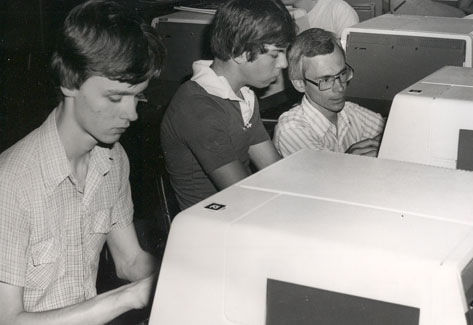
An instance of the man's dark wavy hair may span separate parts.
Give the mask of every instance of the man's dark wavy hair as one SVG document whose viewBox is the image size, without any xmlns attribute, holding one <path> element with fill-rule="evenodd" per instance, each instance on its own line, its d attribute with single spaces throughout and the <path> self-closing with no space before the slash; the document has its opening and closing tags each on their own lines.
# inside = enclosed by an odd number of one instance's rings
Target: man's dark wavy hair
<svg viewBox="0 0 473 325">
<path fill-rule="evenodd" d="M 230 0 L 223 3 L 218 9 L 212 25 L 211 46 L 211 50 L 214 56 L 219 59 L 225 61 L 239 56 L 247 51 L 249 61 L 255 60 L 258 55 L 266 52 L 265 45 L 273 45 L 283 48 L 287 47 L 293 40 L 296 34 L 296 23 L 280 0 Z"/>
<path fill-rule="evenodd" d="M 155 29 L 143 21 L 136 13 L 120 3 L 106 0 L 91 0 L 75 7 L 68 15 L 58 36 L 56 49 L 52 57 L 51 67 L 57 85 L 70 89 L 78 89 L 90 76 L 100 76 L 134 85 L 149 79 L 157 75 L 161 68 L 165 54 L 165 50 Z"/>
</svg>

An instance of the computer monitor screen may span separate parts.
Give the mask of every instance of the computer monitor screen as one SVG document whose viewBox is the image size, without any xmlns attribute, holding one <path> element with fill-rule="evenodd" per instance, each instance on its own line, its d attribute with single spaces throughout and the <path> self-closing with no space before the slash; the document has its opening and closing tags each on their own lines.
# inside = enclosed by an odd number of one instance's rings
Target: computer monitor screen
<svg viewBox="0 0 473 325">
<path fill-rule="evenodd" d="M 419 308 L 396 304 L 320 289 L 272 279 L 267 280 L 267 308 L 266 325 L 296 324 L 300 325 L 319 324 L 329 325 L 350 324 L 356 325 L 373 324 L 396 325 L 417 325 L 419 321 Z"/>
</svg>

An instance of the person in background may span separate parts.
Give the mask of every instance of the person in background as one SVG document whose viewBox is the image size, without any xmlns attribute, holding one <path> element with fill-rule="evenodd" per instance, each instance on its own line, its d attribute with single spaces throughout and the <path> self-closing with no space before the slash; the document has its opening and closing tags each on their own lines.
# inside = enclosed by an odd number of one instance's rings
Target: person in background
<svg viewBox="0 0 473 325">
<path fill-rule="evenodd" d="M 65 20 L 51 64 L 63 98 L 42 125 L 0 155 L 0 299 L 1 311 L 0 324 L 46 325 L 63 324 L 103 324 L 129 310 L 142 308 L 148 304 L 158 264 L 154 257 L 140 248 L 133 224 L 133 206 L 130 193 L 128 158 L 123 148 L 117 141 L 137 117 L 136 105 L 151 78 L 156 75 L 162 64 L 164 50 L 154 30 L 134 13 L 113 1 L 88 1 L 72 9 Z M 133 282 L 97 296 L 95 287 L 100 254 L 106 241 L 113 259 L 118 276 Z"/>
<path fill-rule="evenodd" d="M 276 126 L 273 141 L 277 149 L 284 157 L 296 152 L 305 148 L 371 156 L 377 156 L 381 134 L 384 130 L 385 122 L 381 115 L 377 114 L 354 103 L 345 101 L 345 93 L 348 83 L 354 75 L 354 70 L 345 62 L 345 54 L 336 36 L 332 33 L 318 28 L 313 28 L 305 31 L 298 35 L 288 52 L 289 76 L 296 90 L 305 94 L 300 104 L 281 115 Z"/>
<path fill-rule="evenodd" d="M 390 10 L 392 14 L 407 15 L 432 16 L 447 17 L 452 17 L 461 18 L 465 16 L 465 13 L 460 9 L 450 5 L 436 1 L 428 0 L 391 0 L 390 5 Z"/>
<path fill-rule="evenodd" d="M 340 40 L 343 30 L 346 28 L 359 23 L 359 18 L 354 8 L 346 2 L 342 0 L 283 0 L 284 5 L 291 5 L 297 8 L 302 8 L 307 12 L 308 24 L 310 28 L 320 28 L 335 33 Z"/>
<path fill-rule="evenodd" d="M 464 12 L 468 16 L 473 14 L 473 0 L 458 0 L 457 5 L 458 8 Z M 467 17 L 470 19 L 473 17 Z"/>
<path fill-rule="evenodd" d="M 231 0 L 222 4 L 217 10 L 213 23 L 210 46 L 215 59 L 211 61 L 198 61 L 193 63 L 193 77 L 180 87 L 171 101 L 163 118 L 161 129 L 161 142 L 164 153 L 167 169 L 181 209 L 186 208 L 239 181 L 252 173 L 250 163 L 258 170 L 266 167 L 281 158 L 273 145 L 260 117 L 258 101 L 250 87 L 262 88 L 266 87 L 275 81 L 283 68 L 287 68 L 286 49 L 295 37 L 295 23 L 284 5 L 278 0 Z"/>
</svg>

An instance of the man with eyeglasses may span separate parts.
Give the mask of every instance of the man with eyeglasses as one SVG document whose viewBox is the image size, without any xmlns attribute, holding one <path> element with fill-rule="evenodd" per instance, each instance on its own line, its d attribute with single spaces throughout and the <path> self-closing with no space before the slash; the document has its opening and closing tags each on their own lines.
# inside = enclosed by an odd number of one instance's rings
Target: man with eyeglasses
<svg viewBox="0 0 473 325">
<path fill-rule="evenodd" d="M 295 88 L 300 92 L 305 93 L 301 103 L 280 116 L 275 131 L 273 141 L 277 149 L 284 157 L 306 148 L 318 150 L 324 150 L 376 157 L 378 152 L 381 136 L 385 125 L 385 121 L 382 116 L 354 103 L 345 101 L 345 93 L 348 83 L 353 77 L 355 71 L 345 62 L 345 54 L 337 38 L 333 33 L 317 28 L 313 28 L 305 31 L 298 35 L 288 52 L 288 60 L 289 76 Z"/>
</svg>

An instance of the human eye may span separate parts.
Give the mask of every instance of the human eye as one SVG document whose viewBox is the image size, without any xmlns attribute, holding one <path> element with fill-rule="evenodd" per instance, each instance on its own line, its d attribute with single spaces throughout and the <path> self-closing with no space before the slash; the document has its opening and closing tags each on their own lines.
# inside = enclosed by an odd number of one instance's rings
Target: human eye
<svg viewBox="0 0 473 325">
<path fill-rule="evenodd" d="M 269 54 L 272 58 L 276 60 L 277 59 L 282 55 L 283 56 L 287 55 L 285 54 L 285 50 L 273 50 L 269 52 Z"/>
<path fill-rule="evenodd" d="M 323 87 L 327 86 L 330 87 L 333 85 L 335 78 L 332 76 L 329 76 L 321 78 L 318 81 L 319 84 Z"/>
<path fill-rule="evenodd" d="M 351 77 L 352 76 L 351 72 L 347 67 L 346 69 L 342 71 L 339 75 L 339 79 L 343 82 L 347 82 Z"/>
<path fill-rule="evenodd" d="M 122 99 L 122 96 L 120 95 L 111 95 L 107 96 L 107 97 L 110 102 L 116 103 L 120 103 Z"/>
</svg>

